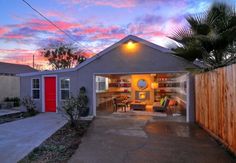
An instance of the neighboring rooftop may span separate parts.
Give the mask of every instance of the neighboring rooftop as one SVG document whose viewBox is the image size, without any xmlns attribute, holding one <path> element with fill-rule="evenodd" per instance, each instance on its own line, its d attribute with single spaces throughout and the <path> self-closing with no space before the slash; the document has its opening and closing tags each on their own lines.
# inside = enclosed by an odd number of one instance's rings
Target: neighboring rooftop
<svg viewBox="0 0 236 163">
<path fill-rule="evenodd" d="M 0 75 L 9 75 L 13 76 L 17 74 L 24 73 L 36 72 L 39 71 L 27 65 L 18 64 L 14 64 L 10 63 L 0 62 Z"/>
</svg>

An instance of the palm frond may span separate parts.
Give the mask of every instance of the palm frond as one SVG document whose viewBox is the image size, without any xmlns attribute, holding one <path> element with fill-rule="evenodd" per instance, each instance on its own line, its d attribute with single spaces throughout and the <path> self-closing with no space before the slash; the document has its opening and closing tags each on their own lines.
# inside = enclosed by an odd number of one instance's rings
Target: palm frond
<svg viewBox="0 0 236 163">
<path fill-rule="evenodd" d="M 192 39 L 192 32 L 186 27 L 182 27 L 184 28 L 179 28 L 174 31 L 173 32 L 171 37 L 168 37 L 171 39 L 181 44 L 184 44 Z"/>
</svg>

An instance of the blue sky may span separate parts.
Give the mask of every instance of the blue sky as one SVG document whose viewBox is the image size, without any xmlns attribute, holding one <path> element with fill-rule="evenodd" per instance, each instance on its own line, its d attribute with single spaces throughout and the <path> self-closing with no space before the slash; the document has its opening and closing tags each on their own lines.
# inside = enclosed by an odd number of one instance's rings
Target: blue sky
<svg viewBox="0 0 236 163">
<path fill-rule="evenodd" d="M 165 47 L 170 46 L 173 42 L 166 36 L 170 36 L 174 29 L 179 27 L 186 26 L 185 16 L 189 14 L 194 14 L 206 11 L 214 0 L 131 0 L 39 0 L 27 0 L 27 2 L 68 33 L 82 45 L 77 47 L 83 49 L 87 49 L 91 50 L 95 53 L 100 51 L 129 34 L 133 34 Z M 48 46 L 48 44 L 59 41 L 66 43 L 74 43 L 68 37 L 46 21 L 20 0 L 0 0 L 1 9 L 0 20 L 0 61 L 28 64 L 32 64 L 32 55 L 36 54 L 36 60 L 39 65 L 44 65 L 45 61 L 38 53 L 38 49 Z M 235 4 L 235 0 L 226 0 L 227 2 Z"/>
</svg>

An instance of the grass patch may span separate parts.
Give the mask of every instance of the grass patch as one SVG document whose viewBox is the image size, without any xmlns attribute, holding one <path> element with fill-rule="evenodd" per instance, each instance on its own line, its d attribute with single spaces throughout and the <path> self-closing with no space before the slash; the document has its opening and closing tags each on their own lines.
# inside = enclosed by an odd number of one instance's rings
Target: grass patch
<svg viewBox="0 0 236 163">
<path fill-rule="evenodd" d="M 79 146 L 80 142 L 81 144 L 81 139 L 83 135 L 87 130 L 88 126 L 89 128 L 90 121 L 79 121 L 78 129 L 77 129 L 70 127 L 69 123 L 65 124 L 64 126 L 43 142 L 40 146 L 36 148 L 24 158 L 20 161 L 19 160 L 20 163 L 37 162 L 66 162 L 74 153 Z"/>
</svg>

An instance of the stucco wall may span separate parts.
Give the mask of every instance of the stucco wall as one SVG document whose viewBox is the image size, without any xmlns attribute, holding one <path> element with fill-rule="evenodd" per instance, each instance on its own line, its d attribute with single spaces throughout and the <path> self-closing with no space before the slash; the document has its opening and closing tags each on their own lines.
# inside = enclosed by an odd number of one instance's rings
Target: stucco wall
<svg viewBox="0 0 236 163">
<path fill-rule="evenodd" d="M 20 97 L 20 78 L 15 76 L 0 76 L 0 101 L 2 101 L 5 99 L 3 98 L 10 97 Z"/>
</svg>

